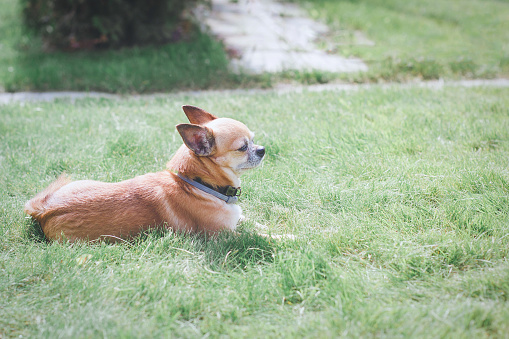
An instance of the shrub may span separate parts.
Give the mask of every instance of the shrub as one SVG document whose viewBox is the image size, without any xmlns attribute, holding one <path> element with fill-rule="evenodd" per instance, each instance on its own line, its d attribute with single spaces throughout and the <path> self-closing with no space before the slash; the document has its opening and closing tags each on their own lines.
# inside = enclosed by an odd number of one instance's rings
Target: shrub
<svg viewBox="0 0 509 339">
<path fill-rule="evenodd" d="M 88 49 L 104 47 L 116 47 L 149 44 L 161 44 L 181 39 L 185 29 L 182 19 L 185 9 L 195 1 L 193 0 L 53 0 L 21 0 L 25 25 L 40 34 L 48 47 L 62 49 Z"/>
</svg>

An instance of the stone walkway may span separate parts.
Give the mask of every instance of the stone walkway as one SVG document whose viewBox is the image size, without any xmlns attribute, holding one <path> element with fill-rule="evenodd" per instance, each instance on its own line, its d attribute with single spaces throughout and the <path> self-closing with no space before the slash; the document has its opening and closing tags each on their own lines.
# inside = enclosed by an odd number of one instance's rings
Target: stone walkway
<svg viewBox="0 0 509 339">
<path fill-rule="evenodd" d="M 295 4 L 280 2 L 276 0 L 210 0 L 210 8 L 203 6 L 195 13 L 204 24 L 202 28 L 210 32 L 223 42 L 232 59 L 233 70 L 252 73 L 277 72 L 288 70 L 321 70 L 335 72 L 351 72 L 367 70 L 367 66 L 359 59 L 349 59 L 336 55 L 328 54 L 316 48 L 315 41 L 319 36 L 327 33 L 327 27 L 306 17 L 304 11 Z M 71 100 L 86 97 L 119 97 L 111 94 L 91 92 L 86 93 L 74 92 L 50 92 L 44 93 L 22 92 L 12 94 L 0 92 L 0 105 L 11 102 L 38 101 L 50 101 L 60 98 L 67 98 Z"/>
<path fill-rule="evenodd" d="M 327 33 L 327 27 L 306 17 L 304 12 L 295 4 L 278 2 L 274 0 L 210 0 L 211 8 L 203 8 L 197 12 L 204 24 L 203 29 L 208 29 L 222 41 L 233 58 L 233 65 L 236 69 L 254 73 L 269 72 L 276 72 L 293 69 L 308 70 L 321 70 L 335 72 L 351 72 L 367 70 L 367 66 L 359 59 L 349 59 L 336 55 L 328 54 L 316 48 L 315 41 L 319 36 Z M 509 79 L 494 79 L 492 80 L 470 80 L 446 82 L 442 81 L 431 81 L 402 84 L 345 84 L 337 83 L 307 86 L 282 84 L 268 90 L 253 89 L 247 90 L 218 90 L 178 92 L 170 94 L 122 95 L 94 92 L 56 92 L 36 93 L 32 92 L 0 93 L 0 103 L 53 101 L 57 99 L 73 100 L 84 98 L 105 98 L 110 99 L 167 97 L 169 95 L 200 95 L 204 93 L 239 93 L 243 94 L 273 92 L 282 93 L 313 91 L 342 91 L 376 87 L 390 87 L 397 86 L 402 88 L 421 87 L 440 89 L 446 86 L 456 86 L 471 87 L 476 86 L 509 87 Z"/>
<path fill-rule="evenodd" d="M 203 8 L 197 12 L 206 29 L 223 42 L 231 57 L 234 70 L 252 73 L 279 72 L 286 70 L 319 70 L 333 72 L 348 72 L 367 71 L 367 66 L 359 59 L 345 58 L 339 55 L 329 54 L 317 48 L 315 42 L 318 37 L 327 33 L 327 27 L 308 18 L 302 9 L 295 4 L 278 2 L 273 0 L 211 0 L 211 9 Z"/>
<path fill-rule="evenodd" d="M 132 95 L 124 95 L 96 92 L 46 92 L 42 93 L 30 92 L 6 93 L 0 93 L 0 104 L 7 104 L 17 102 L 49 102 L 59 99 L 63 99 L 72 101 L 85 98 L 99 98 L 120 100 L 128 98 L 143 99 L 162 98 L 166 98 L 170 96 L 197 96 L 207 94 L 211 95 L 216 94 L 251 94 L 274 93 L 280 94 L 329 91 L 352 91 L 379 87 L 384 88 L 415 88 L 419 87 L 440 90 L 446 87 L 498 87 L 509 88 L 509 79 L 491 79 L 489 80 L 479 79 L 477 80 L 443 81 L 441 80 L 410 83 L 362 84 L 353 84 L 335 83 L 305 86 L 303 85 L 290 85 L 284 84 L 276 86 L 274 89 L 256 89 L 222 90 L 187 91 L 183 92 L 163 93 Z"/>
</svg>

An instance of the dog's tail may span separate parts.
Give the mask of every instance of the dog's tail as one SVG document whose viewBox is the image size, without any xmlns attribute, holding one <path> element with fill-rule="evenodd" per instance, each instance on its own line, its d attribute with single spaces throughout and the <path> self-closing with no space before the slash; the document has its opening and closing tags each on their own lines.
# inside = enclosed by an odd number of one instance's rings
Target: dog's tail
<svg viewBox="0 0 509 339">
<path fill-rule="evenodd" d="M 44 190 L 36 195 L 35 197 L 28 201 L 25 205 L 24 211 L 33 218 L 39 221 L 44 213 L 47 200 L 52 196 L 52 194 L 62 187 L 71 182 L 71 180 L 64 172 L 52 183 Z"/>
</svg>

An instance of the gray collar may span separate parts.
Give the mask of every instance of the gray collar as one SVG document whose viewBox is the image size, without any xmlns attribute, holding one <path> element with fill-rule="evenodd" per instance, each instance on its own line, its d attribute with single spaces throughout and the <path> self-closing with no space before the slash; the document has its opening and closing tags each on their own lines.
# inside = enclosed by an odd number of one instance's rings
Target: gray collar
<svg viewBox="0 0 509 339">
<path fill-rule="evenodd" d="M 222 188 L 225 194 L 217 191 L 201 183 L 186 177 L 179 173 L 177 173 L 178 177 L 183 180 L 187 183 L 195 187 L 224 201 L 228 204 L 238 203 L 238 198 L 241 194 L 241 190 L 240 187 L 236 188 L 231 186 L 227 186 Z"/>
</svg>

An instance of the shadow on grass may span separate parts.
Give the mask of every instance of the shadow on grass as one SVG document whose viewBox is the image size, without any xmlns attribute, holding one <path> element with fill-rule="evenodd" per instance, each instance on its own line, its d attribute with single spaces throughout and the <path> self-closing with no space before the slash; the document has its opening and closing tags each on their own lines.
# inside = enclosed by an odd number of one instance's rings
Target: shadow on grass
<svg viewBox="0 0 509 339">
<path fill-rule="evenodd" d="M 277 248 L 276 241 L 248 231 L 241 231 L 240 233 L 222 232 L 213 237 L 174 231 L 163 227 L 158 227 L 146 231 L 131 240 L 122 242 L 133 252 L 152 252 L 156 254 L 165 254 L 173 252 L 186 252 L 202 258 L 207 266 L 216 271 L 244 270 L 249 266 L 273 262 Z M 24 229 L 24 236 L 30 241 L 37 243 L 48 243 L 39 223 L 32 219 L 27 219 Z M 91 246 L 97 245 L 99 242 L 91 242 Z M 100 242 L 108 243 L 107 239 Z"/>
<path fill-rule="evenodd" d="M 213 237 L 209 236 L 177 232 L 160 227 L 144 232 L 134 240 L 135 247 L 146 248 L 150 242 L 154 243 L 156 242 L 167 243 L 166 250 L 168 251 L 176 249 L 192 253 L 198 256 L 202 256 L 206 264 L 213 270 L 217 271 L 245 269 L 249 266 L 273 262 L 277 248 L 277 243 L 273 240 L 251 232 L 243 231 L 239 233 L 227 232 L 222 232 Z"/>
<path fill-rule="evenodd" d="M 276 250 L 276 244 L 274 240 L 268 239 L 257 234 L 246 232 L 238 234 L 227 232 L 223 232 L 215 239 L 206 241 L 204 248 L 205 257 L 212 268 L 216 270 L 227 270 L 244 269 L 252 265 L 256 265 L 273 262 Z"/>
<path fill-rule="evenodd" d="M 67 90 L 80 91 L 99 91 L 115 93 L 145 93 L 189 89 L 204 89 L 220 87 L 237 87 L 246 80 L 229 71 L 227 58 L 221 44 L 205 34 L 198 33 L 191 40 L 159 46 L 149 46 L 99 51 L 59 52 L 45 53 L 35 48 L 28 51 L 20 51 L 18 57 L 12 60 L 11 72 L 6 73 L 4 88 L 9 92 L 24 91 L 63 91 Z"/>
<path fill-rule="evenodd" d="M 24 229 L 23 228 L 24 236 L 30 241 L 32 241 L 36 243 L 47 243 L 48 241 L 43 232 L 41 225 L 34 219 L 29 219 L 27 218 L 25 222 Z"/>
</svg>

